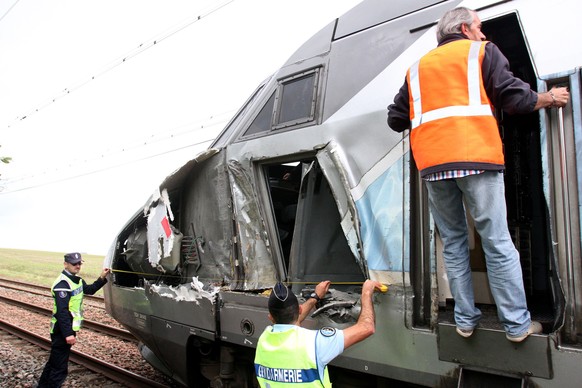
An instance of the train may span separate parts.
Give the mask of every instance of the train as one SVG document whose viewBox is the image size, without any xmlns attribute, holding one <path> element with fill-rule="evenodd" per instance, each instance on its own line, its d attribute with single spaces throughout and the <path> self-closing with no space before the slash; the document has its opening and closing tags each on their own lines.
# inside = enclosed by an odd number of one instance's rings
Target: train
<svg viewBox="0 0 582 388">
<path fill-rule="evenodd" d="M 310 328 L 331 327 L 342 329 L 354 324 L 359 314 L 361 285 L 368 277 L 389 285 L 389 291 L 375 294 L 376 330 L 374 336 L 349 348 L 329 365 L 331 378 L 336 386 L 364 387 L 409 386 L 452 387 L 486 386 L 575 387 L 582 381 L 582 271 L 581 251 L 582 157 L 581 53 L 578 26 L 582 3 L 572 0 L 414 0 L 365 0 L 325 26 L 296 50 L 276 72 L 260 84 L 208 148 L 168 175 L 117 234 L 104 260 L 113 273 L 104 290 L 107 312 L 139 339 L 142 357 L 181 386 L 256 387 L 253 364 L 256 342 L 268 323 L 267 294 L 278 280 L 289 284 L 302 302 L 320 281 L 331 280 L 330 291 L 303 325 Z M 506 339 L 489 290 L 480 238 L 471 225 L 471 263 L 476 299 L 483 313 L 480 325 L 469 340 L 456 335 L 450 295 L 442 257 L 442 244 L 428 209 L 427 193 L 410 152 L 409 132 L 396 133 L 387 126 L 387 108 L 404 81 L 407 68 L 436 45 L 436 23 L 446 11 L 461 5 L 478 11 L 484 33 L 508 58 L 512 72 L 540 93 L 554 86 L 568 86 L 572 97 L 565 107 L 543 109 L 527 115 L 512 115 L 496 110 L 506 161 L 505 178 L 508 226 L 519 255 L 531 318 L 541 322 L 544 331 L 516 344 Z"/>
</svg>

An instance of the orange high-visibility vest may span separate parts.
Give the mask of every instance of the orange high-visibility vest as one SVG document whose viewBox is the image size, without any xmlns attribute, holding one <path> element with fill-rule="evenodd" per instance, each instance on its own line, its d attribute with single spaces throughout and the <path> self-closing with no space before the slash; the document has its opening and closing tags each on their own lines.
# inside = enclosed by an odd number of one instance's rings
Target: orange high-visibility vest
<svg viewBox="0 0 582 388">
<path fill-rule="evenodd" d="M 501 139 L 491 105 L 483 84 L 481 69 L 485 46 L 489 42 L 479 42 L 462 39 L 438 47 L 424 56 L 410 68 L 407 74 L 409 93 L 411 128 L 410 140 L 415 161 L 422 176 L 441 171 L 467 169 L 500 170 L 504 168 L 504 158 Z"/>
</svg>

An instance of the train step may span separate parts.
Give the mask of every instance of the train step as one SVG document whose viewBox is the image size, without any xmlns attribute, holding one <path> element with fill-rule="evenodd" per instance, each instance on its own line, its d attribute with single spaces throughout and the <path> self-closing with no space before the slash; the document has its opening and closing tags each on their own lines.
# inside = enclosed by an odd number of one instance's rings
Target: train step
<svg viewBox="0 0 582 388">
<path fill-rule="evenodd" d="M 508 341 L 503 330 L 477 327 L 471 337 L 465 338 L 457 334 L 454 323 L 438 322 L 438 351 L 440 360 L 452 362 L 458 364 L 458 369 L 463 368 L 502 375 L 525 376 L 530 376 L 548 379 L 552 378 L 552 357 L 550 336 L 546 334 L 533 334 L 521 343 L 515 343 Z"/>
</svg>

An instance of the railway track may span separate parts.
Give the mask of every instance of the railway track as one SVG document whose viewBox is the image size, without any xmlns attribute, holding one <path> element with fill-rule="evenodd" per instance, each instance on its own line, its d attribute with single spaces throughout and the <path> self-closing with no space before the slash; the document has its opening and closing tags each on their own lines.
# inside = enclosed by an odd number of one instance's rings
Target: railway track
<svg viewBox="0 0 582 388">
<path fill-rule="evenodd" d="M 137 342 L 134 336 L 128 331 L 124 329 L 121 329 L 90 320 L 84 318 L 83 327 L 92 330 L 100 332 L 108 335 L 112 335 L 121 339 Z M 52 314 L 52 310 L 25 302 L 12 299 L 0 295 L 0 301 L 6 303 L 45 315 L 49 318 Z"/>
<path fill-rule="evenodd" d="M 70 371 L 64 385 L 102 387 L 177 387 L 172 381 L 143 360 L 138 349 L 137 339 L 128 331 L 122 328 L 105 313 L 103 297 L 85 304 L 85 318 L 78 342 L 72 349 Z M 35 386 L 47 359 L 50 342 L 48 327 L 49 318 L 52 313 L 52 302 L 49 288 L 0 278 L 0 310 L 2 311 L 0 325 L 0 369 L 2 373 L 0 386 L 10 388 Z"/>
<path fill-rule="evenodd" d="M 151 387 L 164 388 L 168 386 L 144 377 L 122 368 L 84 353 L 78 351 L 73 348 L 71 350 L 70 361 L 80 365 L 92 371 L 128 387 L 133 387 L 137 388 L 144 387 Z M 38 346 L 46 350 L 50 350 L 51 344 L 50 340 L 42 337 L 30 331 L 18 327 L 0 318 L 0 329 L 9 333 L 28 342 Z"/>
<path fill-rule="evenodd" d="M 4 278 L 0 278 L 0 285 L 1 287 L 18 291 L 24 291 L 33 294 L 46 297 L 51 297 L 51 287 L 44 286 L 36 284 L 29 283 L 8 279 Z M 102 296 L 94 295 L 84 295 L 84 298 L 88 300 L 92 300 L 103 304 L 100 308 L 104 308 L 104 298 Z"/>
</svg>

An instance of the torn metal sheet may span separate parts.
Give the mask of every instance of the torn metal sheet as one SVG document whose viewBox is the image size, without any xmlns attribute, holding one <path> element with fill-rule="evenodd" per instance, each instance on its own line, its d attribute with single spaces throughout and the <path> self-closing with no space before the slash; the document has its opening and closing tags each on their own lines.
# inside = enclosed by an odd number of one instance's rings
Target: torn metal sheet
<svg viewBox="0 0 582 388">
<path fill-rule="evenodd" d="M 238 230 L 240 257 L 235 260 L 236 288 L 245 290 L 271 287 L 277 277 L 270 248 L 255 192 L 249 175 L 240 162 L 231 159 L 228 164 L 229 175 L 233 199 L 236 226 Z"/>
<path fill-rule="evenodd" d="M 189 301 L 196 302 L 198 305 L 200 299 L 206 299 L 213 301 L 220 288 L 215 286 L 210 285 L 206 291 L 204 288 L 204 284 L 199 281 L 197 277 L 193 277 L 191 284 L 182 284 L 175 287 L 162 284 L 152 284 L 149 291 L 156 293 L 162 297 L 173 299 L 177 301 Z"/>
<path fill-rule="evenodd" d="M 343 150 L 336 142 L 331 142 L 326 148 L 318 152 L 317 157 L 319 163 L 325 176 L 328 181 L 338 208 L 341 220 L 341 226 L 349 246 L 355 258 L 363 273 L 367 273 L 366 263 L 361 251 L 361 240 L 358 226 L 359 222 L 353 199 L 348 195 L 349 189 L 344 167 L 346 160 L 342 161 Z"/>
<path fill-rule="evenodd" d="M 184 253 L 182 258 L 186 263 L 185 274 L 188 278 L 196 276 L 205 281 L 229 283 L 233 276 L 233 215 L 231 193 L 225 157 L 225 152 L 219 152 L 200 163 L 192 164 L 189 172 L 184 171 L 184 184 L 172 206 L 180 211 L 180 230 L 184 235 L 181 249 Z"/>
<path fill-rule="evenodd" d="M 159 189 L 152 197 L 151 207 L 145 207 L 144 214 L 148 217 L 147 230 L 148 254 L 148 260 L 152 266 L 158 268 L 162 273 L 167 271 L 160 263 L 161 260 L 170 256 L 174 247 L 177 231 L 171 227 L 170 222 L 175 219 L 171 210 L 169 196 L 165 188 L 160 194 Z M 179 264 L 179 248 L 175 254 L 177 257 L 177 261 Z"/>
</svg>

